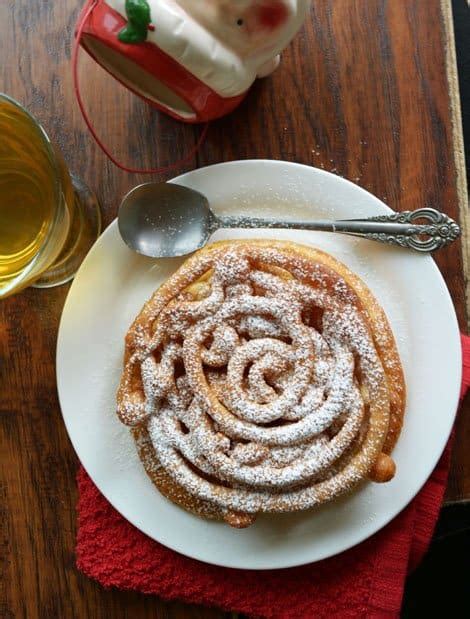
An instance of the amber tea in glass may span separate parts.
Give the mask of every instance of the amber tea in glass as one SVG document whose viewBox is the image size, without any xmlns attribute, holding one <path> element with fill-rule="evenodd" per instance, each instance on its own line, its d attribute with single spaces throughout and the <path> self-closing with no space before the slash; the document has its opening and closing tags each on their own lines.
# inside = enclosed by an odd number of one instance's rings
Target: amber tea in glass
<svg viewBox="0 0 470 619">
<path fill-rule="evenodd" d="M 5 95 L 0 94 L 0 298 L 8 296 L 31 284 L 40 287 L 50 287 L 70 280 L 100 232 L 100 215 L 98 203 L 88 188 L 75 177 L 70 175 L 59 152 L 54 148 L 40 124 L 17 102 Z"/>
</svg>

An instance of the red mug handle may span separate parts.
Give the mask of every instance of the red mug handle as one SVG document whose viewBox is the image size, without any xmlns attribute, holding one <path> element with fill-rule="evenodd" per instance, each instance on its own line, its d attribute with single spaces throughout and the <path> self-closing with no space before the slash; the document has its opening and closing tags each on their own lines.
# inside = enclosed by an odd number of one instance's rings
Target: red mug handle
<svg viewBox="0 0 470 619">
<path fill-rule="evenodd" d="M 98 135 L 86 110 L 81 94 L 78 73 L 78 59 L 80 48 L 80 44 L 85 26 L 87 21 L 94 9 L 98 5 L 98 0 L 92 0 L 87 9 L 83 12 L 77 25 L 72 50 L 72 69 L 74 90 L 79 108 L 86 124 L 92 136 L 99 147 L 102 151 L 117 167 L 126 172 L 137 174 L 162 174 L 177 169 L 190 161 L 203 144 L 207 134 L 209 123 L 206 123 L 195 146 L 191 149 L 185 157 L 169 165 L 155 168 L 145 169 L 133 168 L 122 163 L 116 159 Z"/>
</svg>

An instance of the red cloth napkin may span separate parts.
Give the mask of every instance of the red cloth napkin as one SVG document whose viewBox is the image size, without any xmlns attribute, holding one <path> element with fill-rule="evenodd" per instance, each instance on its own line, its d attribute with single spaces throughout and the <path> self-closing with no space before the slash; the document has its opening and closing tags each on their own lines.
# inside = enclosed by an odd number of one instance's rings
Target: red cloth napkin
<svg viewBox="0 0 470 619">
<path fill-rule="evenodd" d="M 202 604 L 265 618 L 298 619 L 316 617 L 354 618 L 365 616 L 370 618 L 395 617 L 399 615 L 406 576 L 420 561 L 429 544 L 440 509 L 446 485 L 450 459 L 450 450 L 448 445 L 437 467 L 421 491 L 408 507 L 386 527 L 367 541 L 331 559 L 293 569 L 256 572 L 216 567 L 187 558 L 150 539 L 127 522 L 103 497 L 82 468 L 78 473 L 79 495 L 78 509 L 79 523 L 77 546 L 77 566 L 87 575 L 107 587 L 136 590 L 170 600 L 178 599 L 190 603 Z M 462 397 L 470 384 L 470 337 L 461 336 L 464 358 Z"/>
</svg>

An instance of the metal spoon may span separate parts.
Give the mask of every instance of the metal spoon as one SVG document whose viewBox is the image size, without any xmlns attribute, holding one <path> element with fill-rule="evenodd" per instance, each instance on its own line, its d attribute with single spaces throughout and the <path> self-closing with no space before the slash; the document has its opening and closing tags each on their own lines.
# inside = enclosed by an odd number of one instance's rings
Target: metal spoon
<svg viewBox="0 0 470 619">
<path fill-rule="evenodd" d="M 425 208 L 363 219 L 302 221 L 288 221 L 240 216 L 217 216 L 211 210 L 207 198 L 197 191 L 171 183 L 146 183 L 131 190 L 124 198 L 119 209 L 118 224 L 122 238 L 129 247 L 141 254 L 156 258 L 182 256 L 190 253 L 204 246 L 215 231 L 221 228 L 263 228 L 300 229 L 343 233 L 412 249 L 421 252 L 429 252 L 444 247 L 460 236 L 460 227 L 448 216 L 432 208 Z M 417 224 L 417 219 L 426 222 Z"/>
</svg>

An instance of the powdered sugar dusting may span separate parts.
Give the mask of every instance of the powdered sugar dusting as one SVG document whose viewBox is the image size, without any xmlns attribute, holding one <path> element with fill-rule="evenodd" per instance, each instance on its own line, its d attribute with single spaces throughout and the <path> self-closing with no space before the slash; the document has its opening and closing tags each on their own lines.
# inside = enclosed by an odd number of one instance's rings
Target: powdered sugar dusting
<svg viewBox="0 0 470 619">
<path fill-rule="evenodd" d="M 281 243 L 264 244 L 253 242 L 211 247 L 188 261 L 151 300 L 144 310 L 146 321 L 133 329 L 134 351 L 126 366 L 121 388 L 118 414 L 127 425 L 146 424 L 158 460 L 175 481 L 191 494 L 228 512 L 290 511 L 309 508 L 345 492 L 367 475 L 379 454 L 388 429 L 388 394 L 386 377 L 373 340 L 367 315 L 354 291 L 337 272 Z"/>
</svg>

